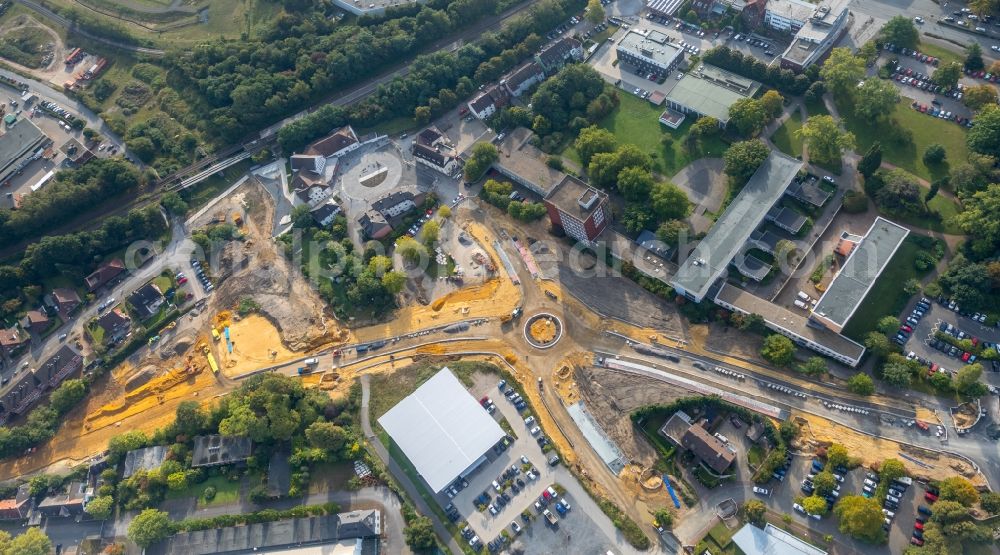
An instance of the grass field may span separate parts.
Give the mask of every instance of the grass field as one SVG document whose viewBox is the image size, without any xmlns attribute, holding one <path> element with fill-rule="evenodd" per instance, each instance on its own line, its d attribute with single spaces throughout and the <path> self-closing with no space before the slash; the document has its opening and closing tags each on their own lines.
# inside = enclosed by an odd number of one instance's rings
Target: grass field
<svg viewBox="0 0 1000 555">
<path fill-rule="evenodd" d="M 937 143 L 943 145 L 947 153 L 947 161 L 957 163 L 966 160 L 969 152 L 966 143 L 966 129 L 954 123 L 931 117 L 911 109 L 907 99 L 903 99 L 896 107 L 891 117 L 891 123 L 872 124 L 855 116 L 850 106 L 838 105 L 846 128 L 855 135 L 857 144 L 856 152 L 864 154 L 876 140 L 880 141 L 883 152 L 883 160 L 905 169 L 918 176 L 931 181 L 948 173 L 948 164 L 930 168 L 923 163 L 922 156 L 928 146 Z M 897 129 L 901 129 L 912 133 L 912 141 L 900 141 Z"/>
<path fill-rule="evenodd" d="M 673 175 L 694 160 L 705 157 L 721 157 L 729 145 L 720 138 L 714 138 L 704 141 L 698 152 L 689 153 L 684 145 L 686 137 L 693 121 L 689 116 L 678 130 L 671 130 L 662 125 L 658 119 L 663 110 L 627 92 L 619 90 L 620 106 L 601 121 L 598 125 L 612 132 L 619 144 L 633 144 L 653 158 L 656 171 L 669 176 Z M 561 154 L 579 164 L 579 156 L 570 144 Z M 668 148 L 660 141 L 665 133 L 673 136 L 673 142 Z"/>
<path fill-rule="evenodd" d="M 800 157 L 803 152 L 803 140 L 794 135 L 802 126 L 801 112 L 796 110 L 775 133 L 771 137 L 772 142 L 783 152 L 794 157 Z"/>
<path fill-rule="evenodd" d="M 957 235 L 964 235 L 962 228 L 955 222 L 954 218 L 960 211 L 960 207 L 956 200 L 938 194 L 928 204 L 928 209 L 938 217 L 929 217 L 921 215 L 899 215 L 895 214 L 889 215 L 890 218 L 903 223 L 933 231 Z M 928 189 L 925 187 L 921 187 L 925 195 Z"/>
<path fill-rule="evenodd" d="M 805 105 L 807 112 L 810 117 L 816 115 L 829 115 L 829 112 L 826 107 L 824 102 L 821 100 L 817 101 L 805 101 Z"/>
<path fill-rule="evenodd" d="M 188 487 L 182 490 L 168 492 L 167 499 L 174 499 L 196 497 L 198 509 L 218 505 L 223 505 L 235 503 L 239 501 L 240 481 L 231 481 L 222 476 L 215 476 L 209 478 L 203 482 L 189 485 Z M 210 486 L 216 487 L 216 496 L 210 501 L 206 500 L 204 496 L 204 490 Z"/>
<path fill-rule="evenodd" d="M 874 330 L 878 319 L 886 315 L 896 315 L 901 312 L 910 296 L 903 291 L 902 285 L 911 278 L 919 279 L 922 275 L 915 268 L 915 260 L 920 248 L 911 235 L 904 241 L 844 328 L 842 333 L 853 340 L 862 341 L 867 333 Z"/>
</svg>

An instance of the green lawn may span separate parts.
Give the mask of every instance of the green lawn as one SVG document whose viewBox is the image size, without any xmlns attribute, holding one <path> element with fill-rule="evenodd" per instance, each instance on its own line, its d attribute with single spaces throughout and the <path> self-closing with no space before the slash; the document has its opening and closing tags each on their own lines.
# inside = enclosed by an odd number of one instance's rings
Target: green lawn
<svg viewBox="0 0 1000 555">
<path fill-rule="evenodd" d="M 360 135 L 375 132 L 388 135 L 396 135 L 409 130 L 416 129 L 417 125 L 412 117 L 398 117 L 371 127 L 359 127 L 356 132 Z"/>
<path fill-rule="evenodd" d="M 957 235 L 964 235 L 964 231 L 957 224 L 953 218 L 961 211 L 957 201 L 939 194 L 928 203 L 928 208 L 935 216 L 913 215 L 901 215 L 893 214 L 887 216 L 892 219 L 907 224 L 933 231 Z M 928 189 L 925 187 L 921 187 L 925 194 Z"/>
<path fill-rule="evenodd" d="M 197 210 L 231 186 L 255 164 L 248 158 L 224 170 L 222 178 L 217 174 L 213 174 L 198 184 L 182 191 L 182 198 L 189 204 L 189 210 L 193 212 Z"/>
<path fill-rule="evenodd" d="M 763 459 L 765 455 L 764 449 L 758 445 L 754 445 L 749 449 L 747 451 L 747 456 L 749 465 L 755 468 L 759 466 Z"/>
<path fill-rule="evenodd" d="M 240 486 L 240 481 L 231 481 L 222 476 L 215 476 L 209 478 L 203 482 L 189 485 L 187 488 L 177 491 L 171 491 L 167 493 L 167 499 L 174 499 L 196 497 L 198 508 L 210 507 L 216 505 L 223 505 L 235 503 L 239 501 Z M 216 495 L 210 502 L 204 498 L 204 490 L 210 486 L 216 487 Z"/>
<path fill-rule="evenodd" d="M 173 287 L 173 280 L 169 277 L 165 275 L 160 275 L 155 278 L 152 281 L 153 284 L 158 287 L 162 294 L 164 293 Z"/>
<path fill-rule="evenodd" d="M 802 126 L 801 112 L 797 109 L 771 137 L 772 142 L 783 152 L 794 157 L 801 157 L 803 152 L 803 140 L 794 135 Z"/>
<path fill-rule="evenodd" d="M 855 135 L 857 143 L 856 152 L 865 153 L 876 140 L 880 141 L 883 152 L 883 160 L 907 170 L 918 176 L 931 181 L 948 173 L 948 163 L 932 168 L 925 165 L 922 159 L 924 151 L 932 144 L 938 143 L 945 147 L 947 154 L 947 160 L 956 163 L 966 160 L 969 152 L 966 145 L 966 129 L 954 123 L 922 114 L 910 108 L 909 101 L 905 99 L 897 105 L 891 117 L 891 123 L 875 123 L 861 120 L 854 115 L 852 108 L 844 103 L 837 104 L 846 128 Z M 901 136 L 900 131 L 912 133 L 912 141 L 905 140 Z"/>
<path fill-rule="evenodd" d="M 655 170 L 670 177 L 694 160 L 705 157 L 721 157 L 729 145 L 720 138 L 711 138 L 703 142 L 698 152 L 689 153 L 684 145 L 684 140 L 694 120 L 689 116 L 678 130 L 671 130 L 659 122 L 659 117 L 664 108 L 654 106 L 647 101 L 625 91 L 618 90 L 621 105 L 597 124 L 612 132 L 619 144 L 633 144 L 654 158 Z M 579 164 L 579 157 L 571 143 L 561 154 Z M 669 133 L 675 139 L 669 147 L 665 147 L 660 140 L 665 133 Z"/>
<path fill-rule="evenodd" d="M 934 44 L 925 43 L 921 43 L 918 48 L 920 52 L 941 59 L 941 66 L 950 62 L 963 63 L 964 61 L 964 54 L 955 52 Z"/>
<path fill-rule="evenodd" d="M 852 339 L 862 341 L 867 333 L 874 330 L 878 319 L 886 315 L 896 315 L 900 313 L 910 296 L 903 291 L 902 285 L 909 279 L 921 277 L 914 264 L 917 254 L 921 249 L 911 235 L 902 244 L 856 311 L 843 329 L 843 334 Z"/>
<path fill-rule="evenodd" d="M 805 105 L 807 112 L 810 117 L 816 115 L 829 115 L 829 111 L 827 109 L 824 102 L 822 100 L 814 101 L 809 101 L 805 101 Z"/>
</svg>

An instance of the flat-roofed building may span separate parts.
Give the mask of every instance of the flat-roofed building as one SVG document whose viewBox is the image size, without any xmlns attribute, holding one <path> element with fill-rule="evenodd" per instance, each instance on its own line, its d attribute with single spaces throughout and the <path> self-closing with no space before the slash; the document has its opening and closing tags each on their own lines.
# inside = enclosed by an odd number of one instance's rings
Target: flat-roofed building
<svg viewBox="0 0 1000 555">
<path fill-rule="evenodd" d="M 661 17 L 668 17 L 672 16 L 684 2 L 684 0 L 647 0 L 647 9 L 654 14 Z"/>
<path fill-rule="evenodd" d="M 702 64 L 681 78 L 667 96 L 666 101 L 668 107 L 685 114 L 691 114 L 697 117 L 707 116 L 715 118 L 723 129 L 728 124 L 730 107 L 738 101 L 755 95 L 760 88 L 761 83 L 708 64 Z"/>
<path fill-rule="evenodd" d="M 446 366 L 379 418 L 378 422 L 401 450 L 433 492 L 442 492 L 457 478 L 467 476 L 487 460 L 486 453 L 504 437 L 505 433 L 495 421 Z"/>
<path fill-rule="evenodd" d="M 770 524 L 766 524 L 765 528 L 759 528 L 751 524 L 747 523 L 732 536 L 732 542 L 736 544 L 739 551 L 746 555 L 827 555 L 827 552 L 798 538 L 792 534 Z"/>
<path fill-rule="evenodd" d="M 684 60 L 684 51 L 678 46 L 665 40 L 658 40 L 657 35 L 663 33 L 651 32 L 647 35 L 634 31 L 630 31 L 617 43 L 616 52 L 619 62 L 627 65 L 637 73 L 644 74 L 653 73 L 661 75 L 666 75 L 679 65 Z"/>
<path fill-rule="evenodd" d="M 809 318 L 768 301 L 730 284 L 723 284 L 714 298 L 714 302 L 726 309 L 746 315 L 757 314 L 763 318 L 768 328 L 787 337 L 797 344 L 834 359 L 849 366 L 854 367 L 858 365 L 865 351 L 864 346 L 820 325 L 813 323 Z"/>
<path fill-rule="evenodd" d="M 611 218 L 611 212 L 608 195 L 569 175 L 565 175 L 562 180 L 546 197 L 544 201 L 552 224 L 561 228 L 571 237 L 579 241 L 591 243 L 605 230 Z"/>
<path fill-rule="evenodd" d="M 781 197 L 802 166 L 802 162 L 773 150 L 719 219 L 681 265 L 671 284 L 678 293 L 696 302 L 700 302 L 705 298 L 713 284 L 722 277 L 730 263 L 764 219 L 767 213 Z"/>
<path fill-rule="evenodd" d="M 766 5 L 764 22 L 773 29 L 794 34 L 793 40 L 781 56 L 781 67 L 797 71 L 801 71 L 824 58 L 833 46 L 844 34 L 848 28 L 849 18 L 848 0 L 825 0 L 816 4 L 798 0 L 769 0 Z"/>
<path fill-rule="evenodd" d="M 862 239 L 850 252 L 849 256 L 813 309 L 812 319 L 834 331 L 840 333 L 861 304 L 908 234 L 910 230 L 879 216 Z"/>
<path fill-rule="evenodd" d="M 547 155 L 531 144 L 532 131 L 523 127 L 518 127 L 509 133 L 498 146 L 499 154 L 498 160 L 493 164 L 493 168 L 516 183 L 543 197 L 547 195 L 555 185 L 559 183 L 566 174 L 550 167 L 546 162 Z"/>
<path fill-rule="evenodd" d="M 6 132 L 0 135 L 0 184 L 5 183 L 33 159 L 34 155 L 52 141 L 31 121 L 27 119 L 18 119 L 13 123 L 7 125 Z"/>
</svg>

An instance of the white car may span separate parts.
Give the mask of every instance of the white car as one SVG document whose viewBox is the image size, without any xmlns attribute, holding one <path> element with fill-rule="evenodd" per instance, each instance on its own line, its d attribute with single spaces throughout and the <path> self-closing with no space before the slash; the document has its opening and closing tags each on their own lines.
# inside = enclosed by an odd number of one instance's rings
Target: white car
<svg viewBox="0 0 1000 555">
<path fill-rule="evenodd" d="M 538 426 L 534 426 L 536 427 L 531 428 L 530 433 L 533 436 L 537 436 L 540 432 L 541 431 L 539 427 Z"/>
<path fill-rule="evenodd" d="M 757 486 L 753 486 L 753 492 L 756 494 L 764 496 L 768 496 L 770 492 L 769 491 L 768 489 Z"/>
<path fill-rule="evenodd" d="M 526 455 L 522 455 L 521 458 L 521 462 L 524 464 L 530 464 L 529 461 L 529 460 Z"/>
<path fill-rule="evenodd" d="M 804 507 L 797 503 L 793 503 L 793 508 L 794 510 L 803 514 L 807 514 L 804 508 Z"/>
<path fill-rule="evenodd" d="M 535 423 L 536 420 L 534 416 L 530 416 L 524 420 L 524 422 L 526 426 L 530 426 Z"/>
<path fill-rule="evenodd" d="M 492 486 L 498 493 L 501 492 L 501 488 L 497 480 L 493 480 L 492 482 Z"/>
<path fill-rule="evenodd" d="M 518 534 L 521 530 L 520 526 L 516 521 L 512 521 L 510 527 L 514 534 Z"/>
<path fill-rule="evenodd" d="M 923 18 L 919 16 L 915 16 L 913 19 L 914 22 L 918 24 L 922 24 L 924 23 L 924 19 Z"/>
</svg>

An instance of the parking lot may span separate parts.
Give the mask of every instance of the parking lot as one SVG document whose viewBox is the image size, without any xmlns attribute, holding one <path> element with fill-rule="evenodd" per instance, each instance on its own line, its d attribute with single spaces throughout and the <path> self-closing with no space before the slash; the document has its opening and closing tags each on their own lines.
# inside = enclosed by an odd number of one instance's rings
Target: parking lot
<svg viewBox="0 0 1000 555">
<path fill-rule="evenodd" d="M 889 63 L 893 60 L 898 61 L 897 70 L 892 71 L 893 77 L 891 81 L 900 91 L 901 95 L 917 102 L 918 104 L 952 113 L 955 117 L 967 119 L 972 117 L 972 111 L 962 103 L 959 90 L 936 93 L 929 89 L 921 88 L 920 83 L 928 83 L 936 68 L 933 62 L 924 62 L 913 55 L 885 50 L 880 57 L 878 65 Z M 934 86 L 930 84 L 923 87 Z"/>
<path fill-rule="evenodd" d="M 537 439 L 544 434 L 532 435 L 530 430 L 538 424 L 525 425 L 524 417 L 493 383 L 473 388 L 472 393 L 478 400 L 487 395 L 496 407 L 494 418 L 505 418 L 514 431 L 515 438 L 501 453 L 487 452 L 488 461 L 466 478 L 468 485 L 452 498 L 445 493 L 438 495 L 437 501 L 448 513 L 450 504 L 458 514 L 455 523 L 467 522 L 471 536 L 479 539 L 485 552 L 489 552 L 488 544 L 506 532 L 524 553 L 542 553 L 565 552 L 569 544 L 573 553 L 604 554 L 610 549 L 618 553 L 633 553 L 609 521 L 562 464 L 551 466 L 548 462 L 555 452 L 543 453 Z M 555 500 L 541 502 L 548 487 L 557 488 L 558 498 L 568 503 L 569 509 L 557 508 Z M 510 500 L 498 503 L 498 493 L 493 484 L 495 480 Z M 550 525 L 542 514 L 547 509 L 557 520 L 555 525 Z M 513 466 L 517 471 L 508 480 L 502 477 Z M 533 480 L 527 476 L 528 464 L 537 475 Z M 497 514 L 493 515 L 488 506 L 494 506 Z M 488 501 L 482 504 L 483 494 L 488 495 Z M 478 504 L 485 506 L 485 510 L 478 510 Z M 521 516 L 526 510 L 528 514 L 527 519 Z M 511 523 L 516 523 L 517 533 Z"/>
<path fill-rule="evenodd" d="M 962 352 L 958 351 L 954 356 L 932 347 L 935 332 L 942 324 L 951 325 L 956 338 L 959 330 L 967 336 L 974 337 L 980 342 L 995 344 L 1000 342 L 1000 329 L 994 326 L 989 326 L 949 309 L 939 302 L 931 302 L 925 316 L 919 320 L 915 327 L 910 324 L 913 330 L 912 334 L 902 346 L 905 353 L 913 352 L 916 357 L 926 360 L 954 373 L 968 362 L 961 360 Z M 991 361 L 983 361 L 985 382 L 995 386 L 1000 385 L 1000 378 L 997 374 L 1000 364 L 995 364 Z M 915 299 L 904 313 L 904 319 L 917 305 Z"/>
</svg>

